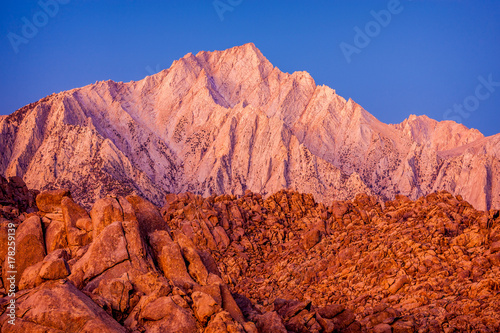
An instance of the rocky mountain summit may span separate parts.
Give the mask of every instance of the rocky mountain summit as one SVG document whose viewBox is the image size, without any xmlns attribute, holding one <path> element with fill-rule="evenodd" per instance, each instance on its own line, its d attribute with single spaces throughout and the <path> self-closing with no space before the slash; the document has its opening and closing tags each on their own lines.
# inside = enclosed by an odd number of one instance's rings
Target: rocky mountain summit
<svg viewBox="0 0 500 333">
<path fill-rule="evenodd" d="M 313 194 L 316 200 L 327 204 L 334 200 L 352 199 L 359 193 L 367 193 L 391 201 L 399 193 L 414 200 L 440 190 L 460 195 L 478 210 L 500 209 L 500 135 L 485 137 L 479 132 L 450 121 L 438 122 L 423 116 L 411 116 L 401 124 L 389 125 L 380 122 L 351 99 L 346 100 L 329 87 L 317 85 L 307 72 L 284 73 L 272 65 L 252 43 L 226 50 L 189 54 L 174 62 L 170 68 L 139 81 L 126 83 L 106 81 L 52 95 L 0 118 L 0 173 L 7 177 L 20 177 L 31 188 L 42 190 L 61 188 L 70 188 L 74 200 L 88 209 L 96 199 L 109 193 L 122 196 L 137 194 L 158 205 L 164 205 L 165 194 L 190 192 L 207 197 L 214 194 L 242 195 L 247 189 L 265 196 L 285 188 Z"/>
<path fill-rule="evenodd" d="M 478 211 L 462 198 L 443 191 L 413 201 L 401 195 L 382 205 L 375 196 L 359 195 L 352 201 L 335 201 L 327 205 L 315 201 L 312 195 L 289 191 L 280 191 L 267 197 L 247 191 L 242 196 L 226 195 L 203 197 L 192 193 L 168 194 L 161 209 L 139 196 L 108 196 L 98 199 L 88 211 L 73 201 L 70 191 L 63 189 L 38 193 L 30 191 L 16 178 L 0 179 L 3 198 L 0 209 L 0 328 L 0 332 L 203 332 L 207 333 L 346 332 L 499 332 L 500 326 L 500 210 Z M 7 231 L 13 223 L 16 227 L 15 326 L 11 326 L 8 307 L 12 298 L 6 294 L 12 283 L 8 270 Z"/>
</svg>

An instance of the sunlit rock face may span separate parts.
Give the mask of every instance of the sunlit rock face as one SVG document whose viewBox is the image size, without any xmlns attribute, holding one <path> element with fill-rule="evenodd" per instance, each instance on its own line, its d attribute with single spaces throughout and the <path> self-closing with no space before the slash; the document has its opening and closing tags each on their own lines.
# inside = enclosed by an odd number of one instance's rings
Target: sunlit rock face
<svg viewBox="0 0 500 333">
<path fill-rule="evenodd" d="M 189 54 L 174 62 L 170 68 L 136 82 L 101 82 L 49 96 L 0 119 L 0 173 L 7 177 L 20 176 L 30 188 L 41 190 L 65 187 L 70 189 L 75 201 L 88 208 L 91 202 L 107 193 L 119 195 L 137 194 L 159 205 L 164 204 L 164 194 L 189 191 L 206 196 L 213 194 L 243 194 L 246 189 L 265 195 L 287 188 L 313 194 L 316 200 L 327 203 L 336 200 L 351 199 L 361 191 L 388 200 L 401 193 L 414 199 L 442 189 L 460 195 L 477 209 L 486 210 L 500 207 L 499 163 L 500 135 L 485 138 L 480 132 L 451 121 L 438 122 L 423 116 L 411 116 L 401 124 L 389 125 L 380 122 L 352 100 L 346 100 L 329 87 L 317 85 L 307 72 L 284 73 L 270 63 L 252 43 L 227 50 Z"/>
</svg>

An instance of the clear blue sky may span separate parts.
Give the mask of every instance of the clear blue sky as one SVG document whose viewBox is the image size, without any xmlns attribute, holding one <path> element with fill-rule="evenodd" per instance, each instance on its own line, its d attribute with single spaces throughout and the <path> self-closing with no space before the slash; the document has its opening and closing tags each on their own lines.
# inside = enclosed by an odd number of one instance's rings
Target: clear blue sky
<svg viewBox="0 0 500 333">
<path fill-rule="evenodd" d="M 189 52 L 220 49 L 253 42 L 274 65 L 287 72 L 307 70 L 318 84 L 328 85 L 346 98 L 352 98 L 382 121 L 397 124 L 412 114 L 425 114 L 434 119 L 452 118 L 489 135 L 500 133 L 500 1 L 402 0 L 366 1 L 344 0 L 280 1 L 220 0 L 218 13 L 213 0 L 190 1 L 186 0 L 153 1 L 141 0 L 59 0 L 57 13 L 53 5 L 44 10 L 38 1 L 8 0 L 2 2 L 0 34 L 0 114 L 8 114 L 49 94 L 82 86 L 102 80 L 128 81 L 141 79 L 152 72 L 169 67 L 174 60 Z M 370 38 L 369 45 L 355 30 L 356 26 Z M 371 11 L 381 14 L 378 24 Z M 29 25 L 38 24 L 37 31 L 30 30 Z M 42 3 L 50 4 L 57 0 L 42 0 Z M 461 113 L 453 107 L 462 104 Z"/>
</svg>

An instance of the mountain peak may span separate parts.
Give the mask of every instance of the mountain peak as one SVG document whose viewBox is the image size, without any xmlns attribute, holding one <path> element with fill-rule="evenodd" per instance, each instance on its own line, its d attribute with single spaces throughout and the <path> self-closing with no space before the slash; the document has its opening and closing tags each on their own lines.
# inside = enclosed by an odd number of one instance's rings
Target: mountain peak
<svg viewBox="0 0 500 333">
<path fill-rule="evenodd" d="M 350 199 L 360 192 L 371 193 L 385 199 L 394 198 L 396 194 L 404 194 L 414 199 L 437 190 L 445 190 L 461 195 L 481 210 L 500 206 L 500 186 L 494 180 L 500 177 L 494 145 L 497 141 L 480 141 L 484 137 L 476 130 L 470 130 L 454 122 L 438 122 L 427 117 L 412 115 L 401 124 L 388 125 L 379 121 L 351 99 L 345 100 L 331 89 L 317 86 L 308 72 L 284 73 L 270 63 L 252 42 L 221 51 L 190 53 L 173 63 L 169 69 L 140 81 L 125 83 L 103 82 L 64 93 L 64 98 L 50 96 L 15 113 L 13 117 L 0 117 L 0 173 L 9 176 L 21 176 L 30 187 L 38 189 L 52 188 L 61 184 L 77 192 L 73 193 L 77 200 L 90 202 L 117 184 L 126 184 L 115 189 L 121 193 L 135 192 L 161 205 L 167 192 L 189 191 L 207 196 L 221 193 L 242 194 L 247 190 L 270 193 L 287 187 L 313 194 L 318 201 L 328 202 L 334 199 Z M 468 149 L 466 159 L 458 149 L 452 154 L 439 153 L 473 143 L 474 150 Z"/>
<path fill-rule="evenodd" d="M 252 66 L 256 69 L 260 69 L 263 67 L 273 67 L 271 63 L 267 60 L 258 48 L 252 43 L 247 43 L 240 46 L 236 46 L 222 51 L 217 50 L 215 51 L 201 51 L 195 56 L 201 63 L 208 63 L 215 65 L 224 66 L 224 64 L 237 64 L 245 66 Z"/>
</svg>

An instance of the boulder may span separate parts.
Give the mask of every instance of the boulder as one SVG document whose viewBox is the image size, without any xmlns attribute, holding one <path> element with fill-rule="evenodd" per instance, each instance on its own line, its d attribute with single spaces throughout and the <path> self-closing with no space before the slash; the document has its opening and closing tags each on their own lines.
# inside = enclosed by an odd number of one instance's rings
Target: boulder
<svg viewBox="0 0 500 333">
<path fill-rule="evenodd" d="M 321 238 L 321 231 L 317 229 L 313 229 L 305 234 L 302 242 L 304 249 L 308 250 L 310 249 L 320 242 Z"/>
<path fill-rule="evenodd" d="M 144 322 L 144 326 L 147 332 L 158 333 L 166 332 L 177 333 L 196 333 L 198 332 L 196 320 L 189 311 L 181 307 L 174 302 L 171 297 L 164 296 L 159 298 L 145 306 L 140 313 L 140 317 Z"/>
<path fill-rule="evenodd" d="M 70 273 L 69 267 L 67 261 L 69 259 L 69 255 L 64 249 L 58 249 L 49 254 L 41 261 L 29 267 L 23 272 L 19 285 L 20 290 L 33 288 L 48 280 L 55 280 L 67 277 Z"/>
<path fill-rule="evenodd" d="M 20 224 L 16 232 L 16 250 L 14 267 L 17 272 L 16 285 L 17 286 L 25 269 L 43 260 L 45 256 L 45 249 L 44 238 L 40 218 L 37 216 L 31 216 Z M 8 285 L 7 280 L 9 268 L 7 262 L 3 266 L 3 279 L 4 285 Z"/>
<path fill-rule="evenodd" d="M 87 230 L 90 219 L 90 217 L 86 210 L 77 204 L 69 197 L 64 197 L 61 201 L 61 206 L 65 228 L 67 236 L 68 244 L 70 246 L 84 246 L 90 243 L 92 235 L 87 233 L 92 230 Z M 77 226 L 82 226 L 83 225 L 84 229 L 82 229 Z"/>
<path fill-rule="evenodd" d="M 18 308 L 16 312 L 17 317 L 15 326 L 9 325 L 5 323 L 8 318 L 5 314 L 0 317 L 0 325 L 2 325 L 2 332 L 94 332 L 112 333 L 125 332 L 127 331 L 102 309 L 83 293 L 77 289 L 74 285 L 63 280 L 51 281 L 43 284 L 17 300 L 16 304 Z"/>
<path fill-rule="evenodd" d="M 221 311 L 210 321 L 204 331 L 204 333 L 246 333 L 245 328 L 239 323 L 234 321 L 230 314 L 225 311 Z"/>
<path fill-rule="evenodd" d="M 124 273 L 120 278 L 111 279 L 107 280 L 102 280 L 99 284 L 98 288 L 94 289 L 93 293 L 99 295 L 105 299 L 110 305 L 113 310 L 120 312 L 125 312 L 129 309 L 130 305 L 130 294 L 133 289 L 132 283 L 129 281 L 128 274 Z"/>
<path fill-rule="evenodd" d="M 67 236 L 66 229 L 64 222 L 56 220 L 52 220 L 48 225 L 45 232 L 45 241 L 47 253 L 51 253 L 55 250 L 64 248 L 68 246 Z"/>
<path fill-rule="evenodd" d="M 149 239 L 156 256 L 156 260 L 160 268 L 168 279 L 172 280 L 173 283 L 180 286 L 184 286 L 185 283 L 192 286 L 194 282 L 187 270 L 184 258 L 182 255 L 179 245 L 171 239 L 167 231 L 156 231 L 151 233 Z"/>
<path fill-rule="evenodd" d="M 142 236 L 145 237 L 150 233 L 159 230 L 165 230 L 170 231 L 170 229 L 163 219 L 157 207 L 150 202 L 136 195 L 130 195 L 125 198 L 132 206 L 140 228 Z"/>
<path fill-rule="evenodd" d="M 221 308 L 219 304 L 209 295 L 205 293 L 198 291 L 192 292 L 191 298 L 193 302 L 193 309 L 196 317 L 204 326 L 208 322 L 211 316 L 218 312 Z"/>
<path fill-rule="evenodd" d="M 94 204 L 91 210 L 90 214 L 92 222 L 93 238 L 100 234 L 105 227 L 117 221 L 127 221 L 136 220 L 135 214 L 131 205 L 128 201 L 121 197 L 119 198 L 108 197 L 97 200 Z"/>
<path fill-rule="evenodd" d="M 61 212 L 61 204 L 63 197 L 71 197 L 70 191 L 66 189 L 61 189 L 57 190 L 44 191 L 36 196 L 36 203 L 39 210 L 45 213 L 57 213 Z"/>
<path fill-rule="evenodd" d="M 273 311 L 274 312 L 267 312 L 262 315 L 258 315 L 255 319 L 256 321 L 256 325 L 260 333 L 287 333 L 287 330 L 284 325 L 281 318 L 277 313 Z"/>
<path fill-rule="evenodd" d="M 83 257 L 78 260 L 71 269 L 72 273 L 69 278 L 75 285 L 80 287 L 91 279 L 102 273 L 106 270 L 130 258 L 127 250 L 127 244 L 121 222 L 114 222 L 103 229 L 101 233 L 96 237 Z"/>
</svg>

